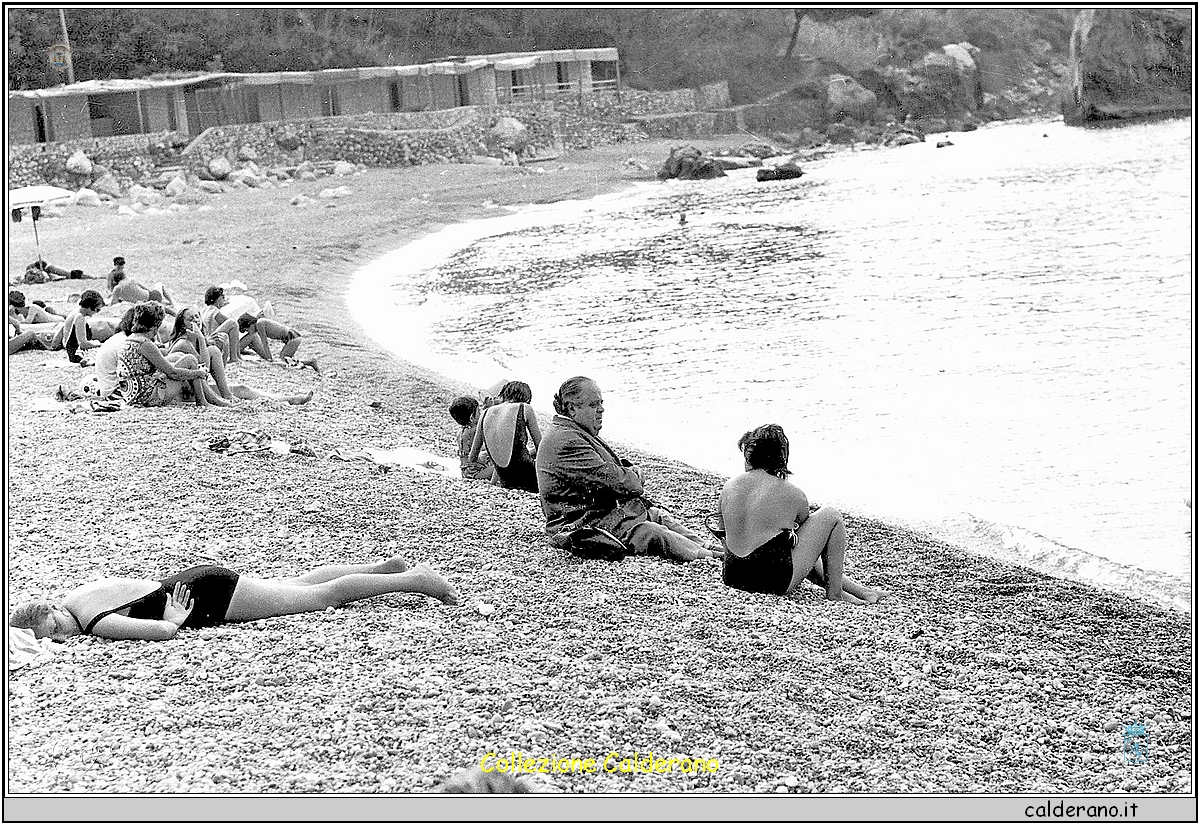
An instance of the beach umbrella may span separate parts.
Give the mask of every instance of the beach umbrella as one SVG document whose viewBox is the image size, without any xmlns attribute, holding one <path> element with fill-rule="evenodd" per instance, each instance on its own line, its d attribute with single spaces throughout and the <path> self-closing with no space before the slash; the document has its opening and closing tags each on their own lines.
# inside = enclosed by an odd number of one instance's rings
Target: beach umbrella
<svg viewBox="0 0 1200 825">
<path fill-rule="evenodd" d="M 29 209 L 33 224 L 37 251 L 37 260 L 42 263 L 43 259 L 40 250 L 40 240 L 37 229 L 37 223 L 41 215 L 41 208 L 51 202 L 72 198 L 75 194 L 69 190 L 59 187 L 47 185 L 33 185 L 10 190 L 8 194 L 8 207 L 14 223 L 22 220 L 23 210 Z"/>
</svg>

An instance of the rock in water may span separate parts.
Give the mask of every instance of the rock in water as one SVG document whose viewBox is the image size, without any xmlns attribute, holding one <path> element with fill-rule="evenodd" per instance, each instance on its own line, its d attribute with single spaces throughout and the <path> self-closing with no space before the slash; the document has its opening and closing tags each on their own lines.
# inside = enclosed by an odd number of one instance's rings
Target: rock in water
<svg viewBox="0 0 1200 825">
<path fill-rule="evenodd" d="M 93 170 L 93 165 L 90 159 L 84 154 L 82 150 L 77 150 L 66 160 L 66 168 L 69 172 L 80 175 L 90 175 Z"/>
<path fill-rule="evenodd" d="M 669 156 L 657 173 L 657 177 L 661 180 L 677 178 L 686 180 L 709 179 L 725 176 L 725 172 L 717 165 L 713 158 L 706 156 L 693 146 L 673 147 Z"/>
<path fill-rule="evenodd" d="M 761 182 L 763 181 L 786 180 L 799 178 L 804 174 L 802 169 L 796 164 L 792 162 L 788 162 L 776 167 L 759 169 L 756 175 L 756 179 Z"/>
</svg>

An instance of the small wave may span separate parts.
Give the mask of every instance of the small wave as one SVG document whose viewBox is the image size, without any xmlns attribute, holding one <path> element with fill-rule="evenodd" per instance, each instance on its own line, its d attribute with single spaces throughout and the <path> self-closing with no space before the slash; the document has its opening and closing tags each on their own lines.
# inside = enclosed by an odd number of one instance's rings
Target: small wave
<svg viewBox="0 0 1200 825">
<path fill-rule="evenodd" d="M 1191 591 L 1189 581 L 1178 575 L 1121 564 L 1081 549 L 1067 546 L 1025 528 L 988 521 L 967 513 L 936 522 L 921 524 L 921 528 L 934 537 L 976 553 L 1010 563 L 1019 564 L 1048 575 L 1085 583 L 1182 612 L 1189 612 L 1191 608 Z"/>
</svg>

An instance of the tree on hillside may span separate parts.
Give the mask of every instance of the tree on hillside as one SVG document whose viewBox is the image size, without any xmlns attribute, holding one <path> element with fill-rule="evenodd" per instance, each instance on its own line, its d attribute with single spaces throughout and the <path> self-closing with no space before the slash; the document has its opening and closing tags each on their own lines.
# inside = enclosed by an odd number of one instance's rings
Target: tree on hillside
<svg viewBox="0 0 1200 825">
<path fill-rule="evenodd" d="M 788 45 L 783 56 L 783 62 L 787 62 L 791 59 L 801 28 L 802 21 L 806 18 L 819 23 L 830 23 L 851 17 L 869 17 L 876 14 L 876 10 L 852 8 L 796 8 L 791 11 L 794 19 L 793 27 Z"/>
</svg>

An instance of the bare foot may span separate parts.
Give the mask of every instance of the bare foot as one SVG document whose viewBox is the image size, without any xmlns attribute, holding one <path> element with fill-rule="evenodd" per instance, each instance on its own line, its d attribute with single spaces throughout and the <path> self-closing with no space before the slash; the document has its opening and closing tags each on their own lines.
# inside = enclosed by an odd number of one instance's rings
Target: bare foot
<svg viewBox="0 0 1200 825">
<path fill-rule="evenodd" d="M 452 606 L 457 606 L 461 604 L 461 597 L 456 588 L 443 577 L 431 569 L 428 565 L 421 562 L 407 571 L 415 574 L 421 585 L 421 591 L 432 598 L 437 598 L 445 604 Z"/>
<path fill-rule="evenodd" d="M 378 564 L 375 572 L 380 573 L 403 573 L 411 567 L 403 557 L 396 555 L 382 561 Z"/>
<path fill-rule="evenodd" d="M 317 374 L 320 374 L 320 370 L 318 364 L 317 358 L 312 358 L 310 359 L 301 359 L 300 362 L 302 365 L 311 367 Z"/>
<path fill-rule="evenodd" d="M 834 594 L 826 590 L 826 599 L 832 601 L 839 601 L 858 606 L 865 605 L 865 601 L 843 590 L 839 593 Z"/>
<path fill-rule="evenodd" d="M 305 396 L 292 396 L 287 399 L 288 403 L 292 405 L 303 405 L 309 403 L 312 399 L 314 394 L 311 389 Z"/>
<path fill-rule="evenodd" d="M 887 591 L 865 588 L 865 593 L 863 597 L 864 604 L 874 604 L 878 602 L 889 595 L 891 594 Z"/>
</svg>

